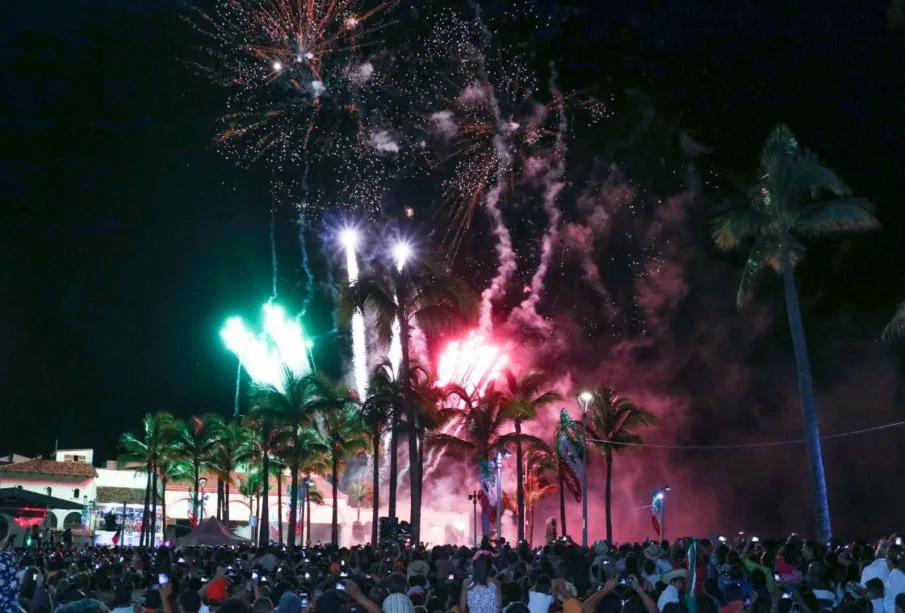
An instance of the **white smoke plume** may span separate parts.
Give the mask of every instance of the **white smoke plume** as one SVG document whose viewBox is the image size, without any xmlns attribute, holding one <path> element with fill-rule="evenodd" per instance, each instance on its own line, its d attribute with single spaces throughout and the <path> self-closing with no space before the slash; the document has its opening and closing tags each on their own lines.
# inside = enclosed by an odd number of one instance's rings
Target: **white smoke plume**
<svg viewBox="0 0 905 613">
<path fill-rule="evenodd" d="M 372 133 L 370 141 L 372 146 L 378 151 L 386 153 L 396 153 L 399 151 L 399 147 L 387 131 L 382 130 L 374 133 Z"/>
<path fill-rule="evenodd" d="M 374 65 L 370 62 L 365 62 L 352 69 L 350 76 L 353 81 L 359 84 L 364 84 L 370 79 L 374 71 Z"/>
<path fill-rule="evenodd" d="M 431 119 L 434 125 L 435 132 L 448 140 L 454 138 L 458 131 L 458 127 L 453 118 L 453 112 L 446 110 L 431 114 Z"/>
</svg>

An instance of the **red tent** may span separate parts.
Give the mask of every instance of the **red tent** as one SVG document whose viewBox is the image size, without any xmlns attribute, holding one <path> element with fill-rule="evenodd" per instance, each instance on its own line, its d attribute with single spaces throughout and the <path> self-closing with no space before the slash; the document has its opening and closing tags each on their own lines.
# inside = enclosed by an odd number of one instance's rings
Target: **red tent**
<svg viewBox="0 0 905 613">
<path fill-rule="evenodd" d="M 202 522 L 193 532 L 176 540 L 178 545 L 187 545 L 191 546 L 206 545 L 216 546 L 217 545 L 236 545 L 247 544 L 249 540 L 234 535 L 221 521 L 214 517 L 210 517 Z"/>
</svg>

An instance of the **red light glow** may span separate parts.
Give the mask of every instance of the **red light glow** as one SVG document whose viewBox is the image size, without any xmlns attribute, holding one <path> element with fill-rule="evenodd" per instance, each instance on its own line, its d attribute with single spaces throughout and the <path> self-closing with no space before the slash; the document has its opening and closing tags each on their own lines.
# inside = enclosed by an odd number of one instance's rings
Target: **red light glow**
<svg viewBox="0 0 905 613">
<path fill-rule="evenodd" d="M 450 342 L 442 352 L 437 371 L 437 386 L 441 387 L 450 384 L 460 385 L 470 394 L 483 395 L 488 385 L 499 376 L 508 361 L 508 357 L 499 346 L 493 344 L 475 331 L 471 331 L 464 339 Z"/>
</svg>

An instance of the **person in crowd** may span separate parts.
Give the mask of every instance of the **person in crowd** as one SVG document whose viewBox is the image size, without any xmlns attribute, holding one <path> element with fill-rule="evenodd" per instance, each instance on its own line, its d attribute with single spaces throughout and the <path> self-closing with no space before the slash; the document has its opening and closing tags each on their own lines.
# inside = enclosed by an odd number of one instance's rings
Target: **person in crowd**
<svg viewBox="0 0 905 613">
<path fill-rule="evenodd" d="M 905 549 L 900 545 L 893 544 L 887 547 L 887 551 L 886 560 L 889 573 L 885 583 L 885 601 L 884 606 L 886 613 L 895 613 L 895 603 L 898 595 L 905 593 L 905 572 L 902 571 L 905 566 Z"/>
<path fill-rule="evenodd" d="M 685 569 L 677 569 L 661 575 L 660 582 L 666 586 L 660 595 L 656 604 L 659 611 L 663 612 L 666 606 L 671 603 L 679 603 L 681 594 L 684 590 L 688 574 Z"/>
<path fill-rule="evenodd" d="M 866 565 L 861 572 L 860 582 L 862 586 L 866 586 L 871 579 L 878 578 L 884 585 L 890 574 L 890 570 L 886 560 L 887 553 L 890 543 L 887 539 L 881 539 L 877 544 L 875 550 L 874 560 Z"/>
<path fill-rule="evenodd" d="M 473 558 L 473 573 L 471 578 L 463 582 L 460 594 L 458 613 L 497 613 L 501 610 L 502 600 L 502 592 L 499 582 L 489 576 L 491 557 L 490 552 L 481 549 Z"/>
<path fill-rule="evenodd" d="M 533 587 L 529 592 L 528 605 L 530 613 L 548 613 L 551 606 L 557 599 L 551 594 L 552 586 L 551 578 L 545 574 L 541 574 L 537 579 Z"/>
<path fill-rule="evenodd" d="M 405 575 L 398 573 L 394 573 L 386 579 L 386 587 L 389 595 L 382 601 L 382 609 L 384 613 L 414 613 L 414 606 L 411 600 L 407 595 L 408 585 Z"/>
</svg>

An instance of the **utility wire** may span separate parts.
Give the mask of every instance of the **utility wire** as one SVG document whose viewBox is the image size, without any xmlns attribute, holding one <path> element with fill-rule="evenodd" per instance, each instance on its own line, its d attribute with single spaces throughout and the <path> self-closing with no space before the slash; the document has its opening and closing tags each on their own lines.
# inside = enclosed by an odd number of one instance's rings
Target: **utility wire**
<svg viewBox="0 0 905 613">
<path fill-rule="evenodd" d="M 740 449 L 774 447 L 806 443 L 806 439 L 802 439 L 757 443 L 718 445 L 672 445 L 639 443 L 613 442 L 591 438 L 592 442 L 632 447 L 684 450 L 717 450 Z M 898 427 L 905 426 L 905 420 L 898 422 L 820 437 L 820 440 L 832 440 L 884 430 Z"/>
</svg>

